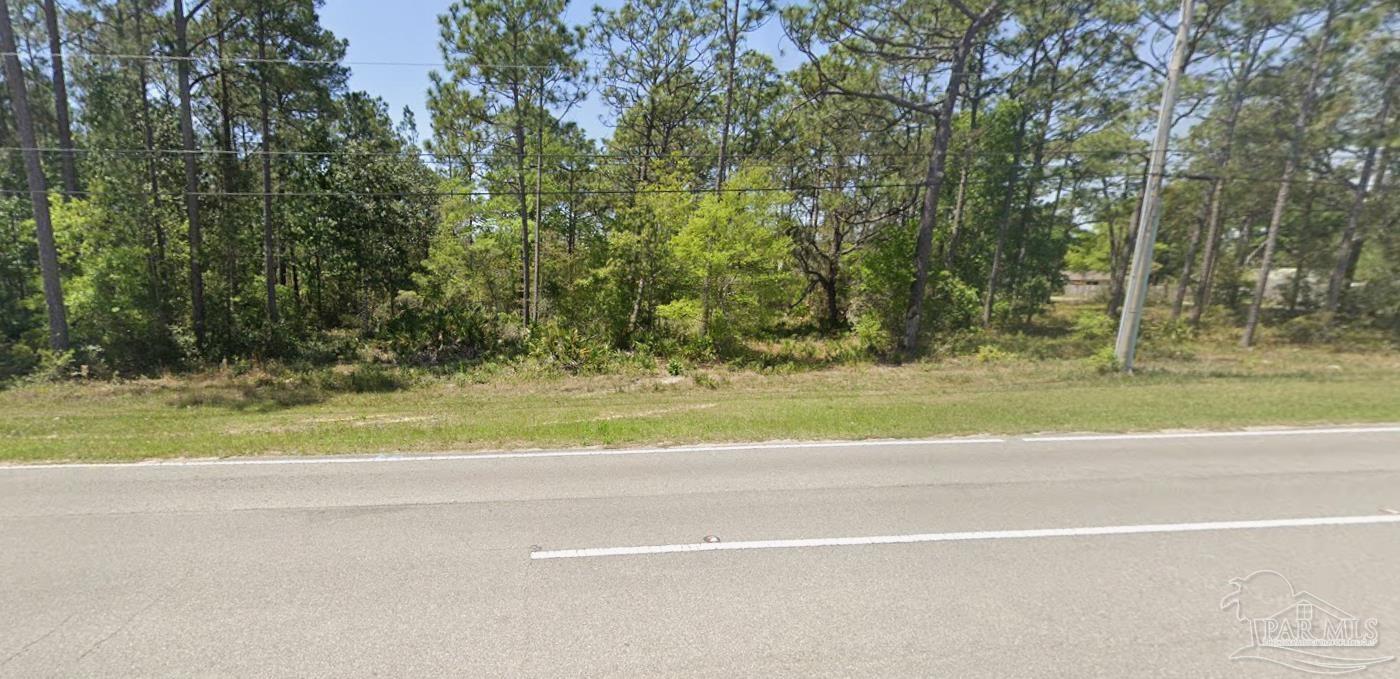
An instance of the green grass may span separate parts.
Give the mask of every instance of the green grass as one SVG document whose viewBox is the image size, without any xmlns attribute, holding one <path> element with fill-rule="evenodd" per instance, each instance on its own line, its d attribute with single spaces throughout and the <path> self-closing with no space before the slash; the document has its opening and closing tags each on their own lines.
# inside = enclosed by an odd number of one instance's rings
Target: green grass
<svg viewBox="0 0 1400 679">
<path fill-rule="evenodd" d="M 1248 353 L 1218 341 L 1145 351 L 1138 376 L 1099 373 L 1085 358 L 1020 358 L 1017 349 L 903 366 L 858 365 L 803 371 L 742 371 L 700 368 L 675 378 L 664 363 L 647 374 L 565 377 L 506 370 L 404 380 L 357 370 L 320 375 L 214 374 L 112 383 L 67 383 L 20 386 L 0 393 L 0 461 L 107 460 L 271 454 L 357 453 L 808 439 L 844 439 L 1060 431 L 1114 431 L 1400 421 L 1400 355 L 1387 349 L 1356 353 L 1320 347 L 1268 346 Z"/>
</svg>

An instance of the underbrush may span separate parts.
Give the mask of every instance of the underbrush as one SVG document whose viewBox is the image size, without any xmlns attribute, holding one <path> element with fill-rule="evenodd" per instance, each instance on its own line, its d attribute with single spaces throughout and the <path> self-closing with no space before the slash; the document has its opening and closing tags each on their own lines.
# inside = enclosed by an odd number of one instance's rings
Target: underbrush
<svg viewBox="0 0 1400 679">
<path fill-rule="evenodd" d="M 42 352 L 26 360 L 33 364 L 27 376 L 10 382 L 12 387 L 70 383 L 127 385 L 171 391 L 170 404 L 182 407 L 220 407 L 236 409 L 277 409 L 322 402 L 336 395 L 396 392 L 420 382 L 447 380 L 467 385 L 503 382 L 541 382 L 565 377 L 612 376 L 624 380 L 678 380 L 710 389 L 724 385 L 726 374 L 782 375 L 898 362 L 889 337 L 879 324 L 858 319 L 850 330 L 826 335 L 814 327 L 794 327 L 779 336 L 734 343 L 724 347 L 666 336 L 640 337 L 625 349 L 551 321 L 523 329 L 502 351 L 449 361 L 422 361 L 420 354 L 401 355 L 392 342 L 359 340 L 353 332 L 328 333 L 304 345 L 295 357 L 282 360 L 240 360 L 152 379 L 124 377 L 107 368 L 95 347 L 57 354 Z M 1195 364 L 1219 371 L 1273 360 L 1268 355 L 1288 355 L 1289 348 L 1306 349 L 1309 356 L 1350 353 L 1391 354 L 1397 350 L 1394 337 L 1378 330 L 1339 324 L 1317 315 L 1301 316 L 1264 327 L 1260 345 L 1265 355 L 1239 349 L 1239 330 L 1225 315 L 1209 314 L 1199 328 L 1169 318 L 1164 310 L 1149 309 L 1142 327 L 1138 366 L 1143 373 Z M 1029 363 L 1062 362 L 1068 369 L 1090 375 L 1115 372 L 1118 364 L 1111 351 L 1118 324 L 1097 305 L 1060 305 L 1028 326 L 950 331 L 932 339 L 919 363 L 931 370 L 948 370 L 955 364 L 1014 370 Z"/>
<path fill-rule="evenodd" d="M 195 407 L 210 406 L 246 410 L 268 410 L 319 403 L 337 394 L 348 393 L 384 393 L 409 388 L 416 381 L 412 371 L 374 364 L 359 364 L 311 370 L 299 370 L 273 365 L 236 373 L 225 370 L 185 380 L 174 381 L 169 388 L 174 392 L 169 403 L 178 407 Z"/>
<path fill-rule="evenodd" d="M 967 333 L 922 361 L 885 364 L 865 353 L 844 355 L 857 341 L 793 335 L 756 346 L 752 363 L 695 359 L 638 345 L 626 353 L 610 348 L 600 358 L 574 345 L 572 337 L 542 340 L 533 354 L 482 360 L 452 370 L 369 361 L 318 367 L 276 362 L 239 362 L 213 369 L 147 378 L 35 382 L 0 393 L 0 460 L 141 459 L 158 457 L 675 444 L 739 440 L 888 438 L 1042 431 L 1117 431 L 1253 425 L 1394 422 L 1400 415 L 1400 354 L 1270 340 L 1253 350 L 1240 349 L 1235 334 L 1208 327 L 1195 335 L 1149 321 L 1136 376 L 1118 373 L 1108 336 L 1068 314 L 1041 328 Z"/>
</svg>

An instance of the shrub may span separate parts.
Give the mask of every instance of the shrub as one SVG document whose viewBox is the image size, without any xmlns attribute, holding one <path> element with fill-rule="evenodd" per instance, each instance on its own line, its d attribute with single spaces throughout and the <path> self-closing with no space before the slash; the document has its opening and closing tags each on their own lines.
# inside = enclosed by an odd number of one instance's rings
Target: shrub
<svg viewBox="0 0 1400 679">
<path fill-rule="evenodd" d="M 1016 358 L 1016 354 L 1002 349 L 994 345 L 987 344 L 979 346 L 975 355 L 978 362 L 985 363 L 993 363 L 1002 362 Z"/>
<path fill-rule="evenodd" d="M 380 365 L 370 364 L 362 364 L 357 366 L 346 375 L 346 385 L 349 391 L 357 393 L 381 393 L 399 390 L 407 385 L 407 381 L 397 372 Z"/>
<path fill-rule="evenodd" d="M 891 334 L 886 330 L 879 318 L 872 315 L 864 315 L 857 319 L 851 331 L 852 335 L 857 339 L 860 349 L 869 354 L 878 355 L 888 352 L 893 346 Z"/>
<path fill-rule="evenodd" d="M 713 390 L 718 388 L 721 382 L 706 372 L 696 372 L 692 378 L 695 384 L 700 387 Z"/>
<path fill-rule="evenodd" d="M 913 270 L 909 265 L 915 246 L 913 229 L 897 228 L 860 251 L 853 262 L 852 271 L 853 280 L 851 315 L 862 320 L 868 317 L 879 324 L 891 339 L 886 341 L 886 347 L 902 335 Z M 930 275 L 921 317 L 923 338 L 932 338 L 977 326 L 980 317 L 981 295 L 979 289 L 950 271 L 937 271 Z"/>
<path fill-rule="evenodd" d="M 32 370 L 27 374 L 27 379 L 34 382 L 55 382 L 72 379 L 107 379 L 114 375 L 103 359 L 103 352 L 101 347 L 94 345 L 87 345 L 60 352 L 44 349 L 37 351 L 37 360 L 31 359 Z"/>
<path fill-rule="evenodd" d="M 24 343 L 0 343 L 0 385 L 8 380 L 26 375 L 36 368 L 40 362 L 40 354 Z"/>
<path fill-rule="evenodd" d="M 1297 317 L 1289 320 L 1278 327 L 1276 332 L 1284 341 L 1295 344 L 1307 344 L 1331 342 L 1338 337 L 1338 328 L 1330 323 L 1330 317 L 1326 314 L 1312 314 Z"/>
<path fill-rule="evenodd" d="M 296 358 L 312 365 L 326 365 L 341 361 L 348 361 L 357 358 L 361 348 L 361 341 L 356 332 L 344 330 L 333 330 L 310 335 L 298 343 Z"/>
<path fill-rule="evenodd" d="M 1344 298 L 1344 308 L 1359 313 L 1358 320 L 1364 320 L 1377 327 L 1388 331 L 1393 337 L 1400 338 L 1400 270 L 1393 261 L 1388 267 L 1377 267 L 1366 279 L 1365 284 L 1352 287 Z"/>
<path fill-rule="evenodd" d="M 75 354 L 72 349 L 60 352 L 46 349 L 38 351 L 39 361 L 30 378 L 36 381 L 60 381 L 68 378 L 73 375 L 76 364 Z"/>
<path fill-rule="evenodd" d="M 503 333 L 497 322 L 478 307 L 468 304 L 436 304 L 411 291 L 401 291 L 394 300 L 392 314 L 386 325 L 388 342 L 396 354 L 414 362 L 436 364 L 457 360 L 473 359 L 493 348 L 499 348 L 503 341 Z"/>
<path fill-rule="evenodd" d="M 1087 361 L 1098 373 L 1105 374 L 1117 372 L 1121 369 L 1121 365 L 1118 360 L 1113 346 L 1104 346 L 1095 352 Z"/>
<path fill-rule="evenodd" d="M 1149 324 L 1144 334 L 1156 342 L 1170 344 L 1179 344 L 1191 341 L 1196 338 L 1196 329 L 1186 322 L 1179 319 L 1175 320 L 1169 319 Z"/>
<path fill-rule="evenodd" d="M 702 306 L 698 301 L 691 299 L 679 299 L 659 306 L 656 311 L 662 330 L 669 336 L 688 342 L 696 341 L 701 335 L 701 326 Z"/>
<path fill-rule="evenodd" d="M 1184 321 L 1167 319 L 1150 323 L 1144 328 L 1141 337 L 1141 345 L 1156 357 L 1180 360 L 1189 360 L 1195 357 L 1190 347 L 1197 335 L 1196 329 Z"/>
<path fill-rule="evenodd" d="M 1073 336 L 1079 339 L 1090 340 L 1100 340 L 1110 337 L 1115 333 L 1117 324 L 1113 318 L 1099 310 L 1083 311 L 1075 318 L 1072 330 Z"/>
<path fill-rule="evenodd" d="M 605 371 L 615 359 L 614 350 L 603 340 L 586 336 L 573 328 L 567 329 L 555 321 L 550 321 L 537 326 L 530 331 L 528 345 L 528 356 L 545 366 L 559 368 L 571 374 L 596 373 Z"/>
</svg>

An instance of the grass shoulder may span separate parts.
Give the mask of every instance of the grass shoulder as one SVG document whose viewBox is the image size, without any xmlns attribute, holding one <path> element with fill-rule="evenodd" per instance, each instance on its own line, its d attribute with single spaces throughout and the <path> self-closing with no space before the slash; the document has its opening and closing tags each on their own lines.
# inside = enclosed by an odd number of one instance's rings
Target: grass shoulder
<svg viewBox="0 0 1400 679">
<path fill-rule="evenodd" d="M 1400 354 L 1385 344 L 1296 344 L 1279 341 L 1251 350 L 1240 350 L 1225 333 L 1147 340 L 1138 374 L 1128 377 L 1106 369 L 1092 358 L 1104 339 L 1066 322 L 1059 331 L 983 334 L 937 347 L 927 360 L 897 366 L 852 358 L 846 349 L 819 346 L 821 340 L 787 341 L 754 348 L 759 359 L 736 365 L 637 360 L 599 374 L 574 374 L 538 363 L 484 364 L 446 373 L 366 363 L 297 370 L 270 365 L 123 381 L 70 381 L 26 384 L 0 391 L 0 461 L 109 460 L 273 454 L 320 454 L 658 444 L 795 439 L 847 439 L 1057 431 L 1110 431 L 1400 421 Z"/>
</svg>

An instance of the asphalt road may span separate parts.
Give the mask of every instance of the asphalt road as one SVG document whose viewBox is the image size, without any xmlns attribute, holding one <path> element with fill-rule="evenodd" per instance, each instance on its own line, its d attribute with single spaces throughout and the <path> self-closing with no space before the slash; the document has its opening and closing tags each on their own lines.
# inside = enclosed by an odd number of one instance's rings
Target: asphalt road
<svg viewBox="0 0 1400 679">
<path fill-rule="evenodd" d="M 165 465 L 0 467 L 0 676 L 350 677 L 373 676 L 1015 676 L 1307 676 L 1268 660 L 1230 658 L 1252 640 L 1248 622 L 1306 600 L 1310 614 L 1378 621 L 1375 647 L 1311 649 L 1345 664 L 1400 654 L 1400 426 L 1298 434 L 896 442 L 466 457 L 265 460 Z M 1400 676 L 1394 659 L 1350 676 Z M 1264 649 L 1283 662 L 1303 657 L 1287 649 Z M 1235 588 L 1241 605 L 1221 607 Z"/>
</svg>

